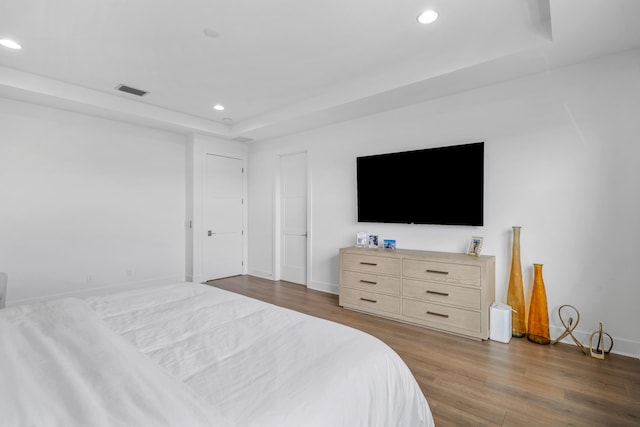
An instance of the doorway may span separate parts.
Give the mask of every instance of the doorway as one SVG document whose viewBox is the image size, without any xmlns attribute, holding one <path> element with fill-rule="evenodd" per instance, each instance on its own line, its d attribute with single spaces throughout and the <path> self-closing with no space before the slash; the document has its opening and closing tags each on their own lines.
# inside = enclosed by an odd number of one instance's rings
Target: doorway
<svg viewBox="0 0 640 427">
<path fill-rule="evenodd" d="M 307 215 L 307 152 L 280 155 L 279 188 L 280 236 L 280 279 L 307 286 L 307 250 L 308 238 Z"/>
<path fill-rule="evenodd" d="M 243 182 L 244 176 L 243 163 L 241 159 L 211 154 L 206 154 L 205 163 L 205 169 L 203 211 L 202 269 L 205 280 L 211 280 L 243 274 Z"/>
</svg>

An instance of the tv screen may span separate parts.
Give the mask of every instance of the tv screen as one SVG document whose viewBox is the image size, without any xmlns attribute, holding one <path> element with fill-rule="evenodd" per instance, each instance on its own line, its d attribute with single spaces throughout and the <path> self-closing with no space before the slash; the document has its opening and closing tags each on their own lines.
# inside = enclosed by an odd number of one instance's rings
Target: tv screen
<svg viewBox="0 0 640 427">
<path fill-rule="evenodd" d="M 358 222 L 425 224 L 474 226 L 483 226 L 483 206 L 484 142 L 357 157 L 357 208 Z"/>
</svg>

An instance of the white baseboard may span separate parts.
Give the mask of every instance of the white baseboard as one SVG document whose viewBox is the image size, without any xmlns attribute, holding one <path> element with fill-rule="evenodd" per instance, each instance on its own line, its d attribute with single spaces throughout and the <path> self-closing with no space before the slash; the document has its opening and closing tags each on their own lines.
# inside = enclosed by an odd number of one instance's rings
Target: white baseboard
<svg viewBox="0 0 640 427">
<path fill-rule="evenodd" d="M 206 277 L 200 276 L 193 276 L 187 275 L 186 278 L 188 282 L 199 283 L 205 283 L 207 279 L 204 278 Z"/>
<path fill-rule="evenodd" d="M 312 281 L 307 284 L 307 288 L 314 290 L 320 291 L 333 294 L 339 294 L 339 285 L 324 282 Z M 250 270 L 248 275 L 265 279 L 274 281 L 273 275 L 269 272 L 265 272 L 254 270 Z"/>
<path fill-rule="evenodd" d="M 270 280 L 274 280 L 272 272 L 256 270 L 249 270 L 247 274 L 251 276 L 253 276 L 261 278 Z"/>
<path fill-rule="evenodd" d="M 339 285 L 334 284 L 330 283 L 314 281 L 312 281 L 306 286 L 311 289 L 320 291 L 337 295 L 339 294 Z"/>
</svg>

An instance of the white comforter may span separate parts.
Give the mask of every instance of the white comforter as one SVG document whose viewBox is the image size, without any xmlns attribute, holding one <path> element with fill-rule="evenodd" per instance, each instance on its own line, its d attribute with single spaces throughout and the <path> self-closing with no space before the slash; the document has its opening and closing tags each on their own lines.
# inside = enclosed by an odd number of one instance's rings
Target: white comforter
<svg viewBox="0 0 640 427">
<path fill-rule="evenodd" d="M 68 298 L 50 302 L 14 307 L 0 311 L 0 425 L 13 427 L 26 426 L 89 426 L 93 427 L 108 426 L 214 426 L 226 420 L 212 407 L 204 403 L 183 383 L 168 374 L 107 327 L 82 300 Z"/>
<path fill-rule="evenodd" d="M 129 340 L 133 345 L 185 383 L 237 426 L 409 426 L 413 427 L 434 425 L 428 405 L 414 377 L 400 357 L 384 343 L 368 334 L 339 324 L 299 313 L 202 284 L 178 284 L 170 286 L 88 299 L 89 303 L 111 328 Z"/>
<path fill-rule="evenodd" d="M 0 412 L 1 422 L 13 426 L 201 426 L 349 426 L 433 426 L 433 420 L 427 403 L 411 372 L 395 352 L 378 339 L 354 329 L 204 285 L 183 283 L 78 300 L 68 299 L 9 309 L 0 313 Z"/>
</svg>

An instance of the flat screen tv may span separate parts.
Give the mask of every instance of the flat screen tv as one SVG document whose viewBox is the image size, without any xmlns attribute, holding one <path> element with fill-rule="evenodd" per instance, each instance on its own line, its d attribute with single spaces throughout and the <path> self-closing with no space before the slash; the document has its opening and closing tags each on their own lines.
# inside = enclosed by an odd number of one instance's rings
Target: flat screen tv
<svg viewBox="0 0 640 427">
<path fill-rule="evenodd" d="M 484 160 L 484 142 L 357 157 L 357 210 L 358 222 L 424 224 L 472 226 L 483 226 Z"/>
</svg>

